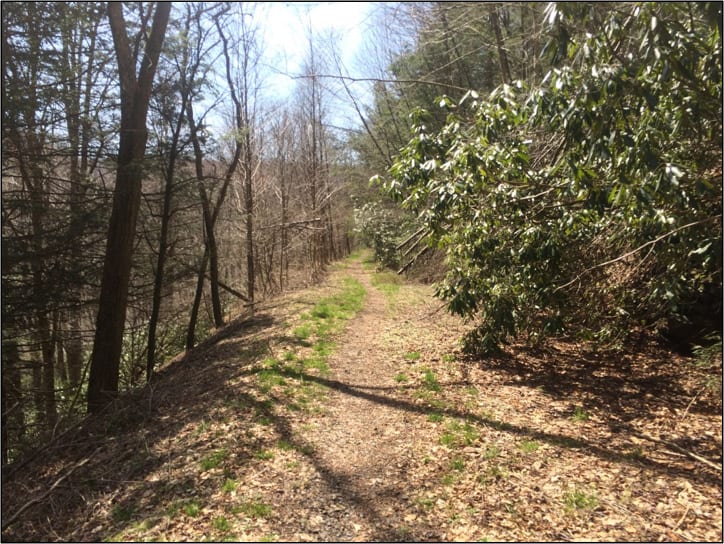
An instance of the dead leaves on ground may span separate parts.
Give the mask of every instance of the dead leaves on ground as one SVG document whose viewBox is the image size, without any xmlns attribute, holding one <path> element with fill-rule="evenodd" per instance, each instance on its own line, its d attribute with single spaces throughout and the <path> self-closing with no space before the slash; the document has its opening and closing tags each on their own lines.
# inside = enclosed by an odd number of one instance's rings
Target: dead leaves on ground
<svg viewBox="0 0 724 544">
<path fill-rule="evenodd" d="M 563 540 L 644 541 L 722 541 L 722 474 L 642 435 L 660 438 L 721 464 L 721 407 L 706 400 L 685 359 L 650 345 L 620 354 L 598 353 L 577 344 L 558 341 L 536 350 L 513 345 L 503 357 L 475 361 L 463 358 L 456 348 L 465 324 L 441 312 L 426 286 L 403 285 L 365 328 L 351 324 L 336 344 L 349 348 L 350 362 L 324 379 L 315 369 L 259 377 L 267 359 L 304 358 L 311 348 L 293 340 L 300 314 L 336 289 L 345 269 L 335 271 L 329 285 L 290 295 L 252 324 L 243 325 L 165 370 L 155 389 L 128 400 L 127 417 L 119 410 L 116 423 L 94 422 L 2 485 L 4 517 L 57 481 L 66 467 L 91 454 L 83 474 L 74 474 L 2 536 L 7 540 L 347 540 L 538 541 Z M 364 401 L 367 411 L 349 429 L 335 429 L 341 414 L 355 414 L 351 403 Z M 372 439 L 375 458 L 354 460 L 361 468 L 349 467 L 353 454 Z M 358 265 L 352 273 L 365 275 Z"/>
</svg>

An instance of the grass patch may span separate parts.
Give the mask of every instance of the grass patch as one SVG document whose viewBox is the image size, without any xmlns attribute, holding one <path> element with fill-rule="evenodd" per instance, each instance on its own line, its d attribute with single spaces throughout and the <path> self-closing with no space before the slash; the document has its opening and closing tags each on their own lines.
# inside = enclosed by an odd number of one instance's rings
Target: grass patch
<svg viewBox="0 0 724 544">
<path fill-rule="evenodd" d="M 590 418 L 590 414 L 587 413 L 583 408 L 579 406 L 575 406 L 574 408 L 572 417 L 573 421 L 580 422 L 588 421 Z"/>
<path fill-rule="evenodd" d="M 309 345 L 308 340 L 312 334 L 312 330 L 311 325 L 305 324 L 297 327 L 293 329 L 292 333 L 299 343 L 303 345 Z"/>
<path fill-rule="evenodd" d="M 228 478 L 227 478 L 223 484 L 222 487 L 222 491 L 229 493 L 235 491 L 238 484 L 234 479 Z"/>
<path fill-rule="evenodd" d="M 235 509 L 238 513 L 242 513 L 252 518 L 268 518 L 272 513 L 272 507 L 264 502 L 257 500 L 240 503 Z"/>
<path fill-rule="evenodd" d="M 390 271 L 381 271 L 374 274 L 371 278 L 372 285 L 382 292 L 388 299 L 391 299 L 397 295 L 404 280 L 397 273 Z"/>
<path fill-rule="evenodd" d="M 328 319 L 334 315 L 334 311 L 328 302 L 320 302 L 313 308 L 310 314 L 313 318 L 324 319 Z"/>
<path fill-rule="evenodd" d="M 433 412 L 428 415 L 427 420 L 430 422 L 439 422 L 443 421 L 443 415 L 438 412 Z"/>
<path fill-rule="evenodd" d="M 577 488 L 572 491 L 567 492 L 564 496 L 564 500 L 567 510 L 571 511 L 574 510 L 594 510 L 598 505 L 598 500 L 595 494 L 590 494 L 580 489 Z"/>
<path fill-rule="evenodd" d="M 406 374 L 402 373 L 398 373 L 394 378 L 397 383 L 400 383 L 407 382 L 409 378 L 408 377 Z"/>
<path fill-rule="evenodd" d="M 231 525 L 228 519 L 223 516 L 213 519 L 213 527 L 217 530 L 224 533 L 229 532 L 231 528 Z"/>
<path fill-rule="evenodd" d="M 479 436 L 479 434 L 473 426 L 468 422 L 451 421 L 447 426 L 447 430 L 441 435 L 440 440 L 441 444 L 450 448 L 455 447 L 470 446 Z"/>
<path fill-rule="evenodd" d="M 425 388 L 431 391 L 438 392 L 441 390 L 441 386 L 435 375 L 432 371 L 428 369 L 429 370 L 425 370 L 423 377 L 423 383 Z"/>
<path fill-rule="evenodd" d="M 281 374 L 282 371 L 278 368 L 274 368 L 272 369 L 267 369 L 263 370 L 258 373 L 257 380 L 262 391 L 266 393 L 270 392 L 274 386 L 280 386 L 285 384 L 286 380 Z"/>
<path fill-rule="evenodd" d="M 274 452 L 265 450 L 261 450 L 259 451 L 254 453 L 254 457 L 261 460 L 269 460 L 274 458 Z"/>
<path fill-rule="evenodd" d="M 137 509 L 133 506 L 119 506 L 114 507 L 112 511 L 111 516 L 114 522 L 125 522 L 130 521 Z"/>
<path fill-rule="evenodd" d="M 410 361 L 416 361 L 420 359 L 422 354 L 418 351 L 413 351 L 405 354 L 405 359 L 409 360 Z"/>
<path fill-rule="evenodd" d="M 455 477 L 452 473 L 448 473 L 442 476 L 441 482 L 446 486 L 451 485 L 455 482 Z"/>
<path fill-rule="evenodd" d="M 327 354 L 323 355 L 323 356 L 307 358 L 302 361 L 302 366 L 306 369 L 317 369 L 321 375 L 325 375 L 329 374 L 329 367 L 326 361 Z"/>
<path fill-rule="evenodd" d="M 227 449 L 221 449 L 213 452 L 202 459 L 200 465 L 203 472 L 207 471 L 217 467 L 225 460 L 228 455 Z"/>
<path fill-rule="evenodd" d="M 175 518 L 178 514 L 180 512 L 190 517 L 197 517 L 201 511 L 201 505 L 197 500 L 193 499 L 189 500 L 182 500 L 174 501 L 168 508 L 166 512 L 170 518 Z"/>
<path fill-rule="evenodd" d="M 489 460 L 494 459 L 500 456 L 501 450 L 497 445 L 493 445 L 487 447 L 483 456 L 484 459 Z"/>
<path fill-rule="evenodd" d="M 538 450 L 540 446 L 538 442 L 534 441 L 523 440 L 519 445 L 520 450 L 524 453 L 532 453 Z"/>
<path fill-rule="evenodd" d="M 478 479 L 481 484 L 487 484 L 493 482 L 497 480 L 506 478 L 508 474 L 504 469 L 497 465 L 493 464 L 494 465 L 489 466 L 485 472 L 485 473 L 479 475 Z"/>
<path fill-rule="evenodd" d="M 465 467 L 465 462 L 463 458 L 459 457 L 454 457 L 450 462 L 450 468 L 453 470 L 458 471 L 462 471 Z"/>
</svg>

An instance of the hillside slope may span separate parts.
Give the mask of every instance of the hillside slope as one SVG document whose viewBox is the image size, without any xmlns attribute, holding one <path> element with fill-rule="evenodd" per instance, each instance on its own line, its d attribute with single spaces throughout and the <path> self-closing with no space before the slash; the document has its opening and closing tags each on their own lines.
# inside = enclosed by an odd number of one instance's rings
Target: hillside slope
<svg viewBox="0 0 724 544">
<path fill-rule="evenodd" d="M 335 266 L 323 286 L 285 295 L 261 308 L 254 318 L 233 322 L 208 342 L 164 368 L 152 388 L 120 401 L 113 411 L 68 434 L 3 484 L 3 524 L 14 521 L 3 533 L 3 540 L 255 540 L 311 541 L 428 540 L 718 540 L 722 539 L 721 414 L 719 406 L 704 401 L 700 386 L 685 360 L 654 347 L 624 355 L 606 356 L 560 341 L 535 351 L 512 345 L 506 357 L 467 361 L 456 348 L 465 324 L 443 312 L 427 286 L 401 284 L 395 276 L 374 273 L 358 259 Z"/>
</svg>

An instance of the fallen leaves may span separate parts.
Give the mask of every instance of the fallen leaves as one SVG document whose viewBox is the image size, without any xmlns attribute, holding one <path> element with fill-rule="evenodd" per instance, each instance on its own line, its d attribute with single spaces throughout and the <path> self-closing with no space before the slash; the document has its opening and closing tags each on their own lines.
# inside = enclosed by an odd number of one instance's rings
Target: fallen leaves
<svg viewBox="0 0 724 544">
<path fill-rule="evenodd" d="M 17 507 L 21 499 L 42 490 L 65 467 L 101 445 L 82 478 L 76 476 L 7 536 L 20 540 L 202 540 L 372 541 L 379 540 L 488 540 L 721 541 L 722 488 L 720 474 L 656 442 L 640 438 L 636 432 L 663 438 L 711 459 L 721 454 L 721 410 L 691 402 L 698 390 L 680 357 L 650 346 L 620 357 L 587 351 L 584 346 L 559 341 L 535 350 L 513 345 L 507 356 L 477 361 L 459 355 L 457 341 L 466 325 L 437 311 L 427 286 L 401 285 L 392 304 L 370 285 L 368 275 L 356 264 L 336 272 L 327 285 L 288 296 L 257 326 L 246 327 L 167 369 L 153 396 L 153 414 L 141 425 L 110 437 L 100 432 L 76 437 L 76 442 L 3 485 L 3 514 Z M 328 377 L 311 371 L 304 376 L 304 402 L 291 388 L 299 376 L 261 391 L 255 376 L 264 358 L 307 357 L 312 348 L 290 343 L 289 332 L 301 323 L 299 315 L 333 293 L 344 274 L 352 274 L 368 288 L 367 306 L 337 339 Z M 202 470 L 204 458 L 214 465 Z"/>
</svg>

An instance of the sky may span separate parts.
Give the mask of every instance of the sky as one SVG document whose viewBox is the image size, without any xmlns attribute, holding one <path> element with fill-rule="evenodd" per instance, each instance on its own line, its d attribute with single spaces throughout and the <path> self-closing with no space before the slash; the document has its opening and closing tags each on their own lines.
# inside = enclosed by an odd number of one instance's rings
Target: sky
<svg viewBox="0 0 724 544">
<path fill-rule="evenodd" d="M 282 98 L 291 94 L 295 84 L 294 76 L 299 74 L 308 48 L 307 33 L 310 24 L 314 35 L 321 36 L 331 30 L 339 34 L 341 39 L 339 50 L 343 63 L 352 76 L 357 74 L 357 61 L 358 53 L 364 39 L 364 33 L 371 9 L 371 2 L 260 2 L 258 11 L 259 20 L 264 29 L 264 40 L 268 47 L 265 56 L 271 73 L 268 80 L 268 87 Z M 360 91 L 360 96 L 364 101 L 365 93 Z"/>
<path fill-rule="evenodd" d="M 329 30 L 338 31 L 343 38 L 341 46 L 344 63 L 351 66 L 363 38 L 363 31 L 370 8 L 370 2 L 261 2 L 261 16 L 265 29 L 265 40 L 274 49 L 270 53 L 283 59 L 286 70 L 293 73 L 298 70 L 307 49 L 307 29 L 310 24 L 314 33 L 320 35 Z"/>
</svg>

